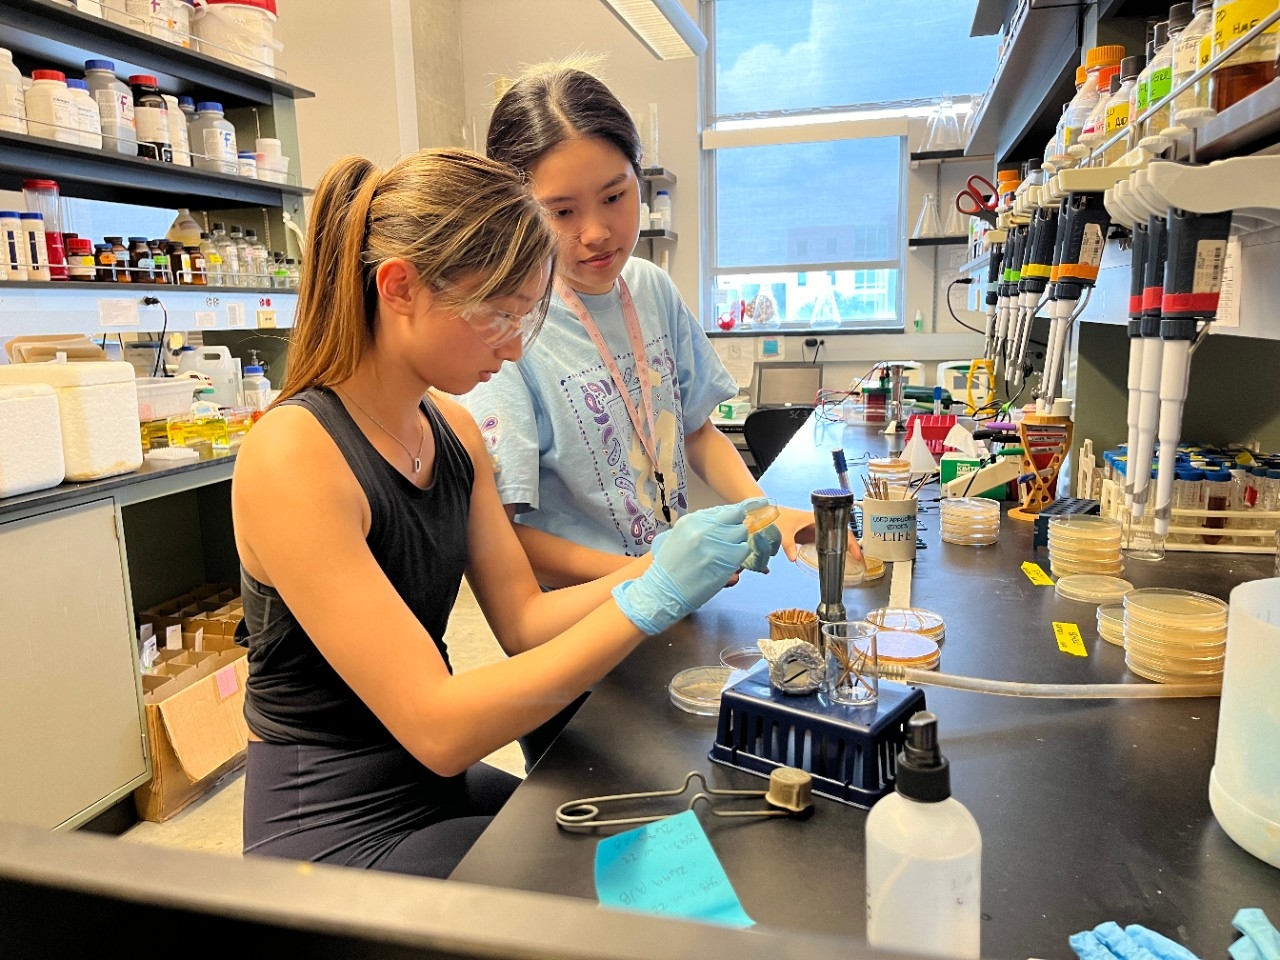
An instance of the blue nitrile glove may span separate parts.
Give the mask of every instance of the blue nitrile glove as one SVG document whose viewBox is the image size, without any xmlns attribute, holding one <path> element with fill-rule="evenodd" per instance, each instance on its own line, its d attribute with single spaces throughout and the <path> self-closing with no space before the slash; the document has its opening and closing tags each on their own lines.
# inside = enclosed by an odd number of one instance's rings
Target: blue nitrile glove
<svg viewBox="0 0 1280 960">
<path fill-rule="evenodd" d="M 1280 960 L 1280 935 L 1260 908 L 1241 908 L 1233 919 L 1232 924 L 1243 936 L 1231 944 L 1228 949 L 1233 960 Z"/>
<path fill-rule="evenodd" d="M 1069 938 L 1069 945 L 1081 960 L 1199 960 L 1189 950 L 1177 943 L 1157 933 L 1139 925 L 1131 925 L 1123 930 L 1115 922 L 1106 922 L 1091 930 L 1078 933 Z"/>
<path fill-rule="evenodd" d="M 750 552 L 743 564 L 743 569 L 761 573 L 767 572 L 769 561 L 780 549 L 782 539 L 781 534 L 775 523 L 770 525 L 750 536 L 748 543 L 750 548 Z"/>
<path fill-rule="evenodd" d="M 744 518 L 748 510 L 764 502 L 758 498 L 741 503 L 711 507 L 679 517 L 668 534 L 654 540 L 651 565 L 639 578 L 621 583 L 611 593 L 623 613 L 645 633 L 655 634 L 663 631 L 713 597 L 743 565 L 750 551 Z"/>
</svg>

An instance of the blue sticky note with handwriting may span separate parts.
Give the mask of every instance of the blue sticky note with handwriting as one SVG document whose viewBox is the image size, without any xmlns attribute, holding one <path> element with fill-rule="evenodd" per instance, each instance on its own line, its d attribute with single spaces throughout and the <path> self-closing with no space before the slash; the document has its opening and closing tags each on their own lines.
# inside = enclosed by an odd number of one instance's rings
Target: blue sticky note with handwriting
<svg viewBox="0 0 1280 960">
<path fill-rule="evenodd" d="M 599 841 L 595 861 L 595 884 L 599 902 L 604 906 L 645 913 L 682 917 L 734 927 L 754 926 L 754 921 L 747 916 L 695 813 L 690 810 Z"/>
</svg>

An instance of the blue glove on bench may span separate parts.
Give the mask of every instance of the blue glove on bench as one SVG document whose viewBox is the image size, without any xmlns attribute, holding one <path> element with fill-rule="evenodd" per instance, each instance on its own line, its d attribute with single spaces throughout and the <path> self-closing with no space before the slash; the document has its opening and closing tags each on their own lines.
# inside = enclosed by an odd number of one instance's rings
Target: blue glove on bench
<svg viewBox="0 0 1280 960">
<path fill-rule="evenodd" d="M 751 550 L 744 520 L 748 511 L 765 503 L 763 499 L 755 498 L 741 503 L 712 507 L 692 512 L 678 519 L 669 532 L 654 541 L 651 566 L 639 577 L 613 588 L 612 595 L 625 616 L 647 634 L 658 634 L 705 603 L 723 587 L 733 574 L 742 568 Z"/>
</svg>

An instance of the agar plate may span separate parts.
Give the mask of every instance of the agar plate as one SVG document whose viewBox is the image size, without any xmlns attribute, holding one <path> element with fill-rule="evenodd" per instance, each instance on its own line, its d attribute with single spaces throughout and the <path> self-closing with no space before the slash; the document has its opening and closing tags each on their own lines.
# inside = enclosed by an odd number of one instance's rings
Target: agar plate
<svg viewBox="0 0 1280 960">
<path fill-rule="evenodd" d="M 754 642 L 745 642 L 729 645 L 720 651 L 720 661 L 722 665 L 733 670 L 747 670 L 756 665 L 763 656 L 758 644 Z"/>
<path fill-rule="evenodd" d="M 1134 589 L 1131 582 L 1115 577 L 1095 574 L 1070 574 L 1059 579 L 1055 587 L 1057 594 L 1068 600 L 1098 604 L 1119 600 Z"/>
<path fill-rule="evenodd" d="M 686 712 L 702 716 L 717 716 L 722 691 L 732 672 L 727 666 L 698 666 L 681 671 L 672 680 L 669 687 L 670 698 L 675 705 Z"/>
</svg>

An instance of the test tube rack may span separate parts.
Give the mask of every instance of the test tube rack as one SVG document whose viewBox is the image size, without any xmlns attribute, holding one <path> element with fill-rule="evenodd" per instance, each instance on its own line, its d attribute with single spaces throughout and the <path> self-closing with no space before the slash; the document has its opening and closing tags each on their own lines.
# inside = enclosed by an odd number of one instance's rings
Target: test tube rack
<svg viewBox="0 0 1280 960">
<path fill-rule="evenodd" d="M 1217 510 L 1172 508 L 1171 523 L 1164 545 L 1165 552 L 1182 552 L 1272 554 L 1276 552 L 1276 532 L 1280 525 L 1280 511 L 1246 510 Z M 1103 479 L 1100 515 L 1120 521 L 1125 530 L 1131 519 L 1126 508 L 1123 487 L 1114 480 Z M 1204 519 L 1221 520 L 1223 527 L 1205 527 Z M 1211 537 L 1215 542 L 1206 542 L 1205 537 Z"/>
<path fill-rule="evenodd" d="M 1017 425 L 1023 451 L 1022 458 L 1023 475 L 1029 477 L 1029 486 L 1019 506 L 1009 510 L 1008 515 L 1018 520 L 1033 521 L 1042 510 L 1056 499 L 1056 489 L 1059 472 L 1071 445 L 1073 434 L 1073 424 L 1070 417 L 1045 414 L 1027 414 Z"/>
</svg>

